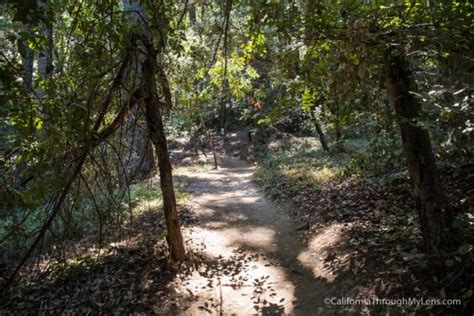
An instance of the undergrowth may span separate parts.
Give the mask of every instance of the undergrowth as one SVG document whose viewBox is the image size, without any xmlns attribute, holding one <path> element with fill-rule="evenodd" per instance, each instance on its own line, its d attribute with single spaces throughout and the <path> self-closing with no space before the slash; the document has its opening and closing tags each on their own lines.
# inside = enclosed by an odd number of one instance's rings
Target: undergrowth
<svg viewBox="0 0 474 316">
<path fill-rule="evenodd" d="M 92 236 L 100 236 L 95 239 L 102 241 L 118 238 L 127 232 L 121 228 L 138 216 L 152 212 L 161 213 L 162 196 L 159 184 L 159 177 L 155 177 L 132 184 L 127 192 L 116 190 L 107 196 L 99 196 L 94 199 L 82 199 L 76 208 L 69 209 L 65 208 L 55 220 L 41 243 L 41 252 L 57 252 L 56 250 L 63 248 L 65 243 L 72 244 L 77 243 Z M 8 266 L 10 262 L 19 258 L 33 242 L 33 233 L 39 229 L 47 219 L 48 213 L 41 210 L 26 210 L 18 209 L 3 220 L 0 225 L 0 267 Z M 182 203 L 190 197 L 185 188 L 186 184 L 178 178 L 175 182 L 175 195 L 178 203 Z M 71 262 L 75 261 L 73 257 Z"/>
<path fill-rule="evenodd" d="M 453 227 L 459 230 L 458 236 L 453 236 L 453 244 L 451 248 L 456 250 L 440 258 L 434 271 L 428 270 L 428 261 L 424 254 L 420 228 L 407 173 L 402 166 L 401 151 L 394 149 L 392 140 L 372 141 L 365 139 L 348 139 L 330 152 L 323 151 L 315 138 L 295 137 L 283 134 L 275 136 L 270 142 L 255 148 L 254 158 L 259 164 L 253 180 L 262 186 L 270 197 L 280 200 L 291 200 L 294 206 L 291 210 L 304 238 L 312 239 L 329 227 L 344 225 L 343 237 L 329 250 L 325 260 L 328 268 L 338 278 L 344 279 L 344 274 L 352 281 L 346 285 L 348 296 L 361 296 L 376 295 L 380 297 L 435 297 L 462 298 L 466 303 L 473 295 L 472 282 L 474 275 L 467 271 L 472 265 L 473 250 L 472 241 L 466 239 L 474 230 L 472 209 L 464 202 L 466 181 L 462 170 L 443 174 L 446 184 L 447 197 L 457 208 L 459 215 L 455 218 Z M 457 307 L 446 307 L 435 310 L 453 312 Z M 426 312 L 425 307 L 416 307 L 417 312 Z M 375 306 L 373 312 L 377 313 Z"/>
<path fill-rule="evenodd" d="M 299 139 L 289 135 L 284 135 L 265 144 L 255 148 L 254 159 L 259 163 L 259 167 L 254 175 L 254 180 L 264 187 L 268 194 L 274 198 L 284 191 L 291 196 L 305 190 L 317 193 L 325 184 L 338 182 L 349 177 L 361 177 L 365 172 L 358 162 L 362 160 L 373 161 L 375 166 L 379 159 L 375 157 L 368 158 L 366 149 L 370 146 L 370 142 L 364 139 L 348 139 L 341 145 L 329 152 L 322 149 L 319 143 L 315 138 L 309 137 Z M 382 169 L 381 164 L 377 169 Z"/>
</svg>

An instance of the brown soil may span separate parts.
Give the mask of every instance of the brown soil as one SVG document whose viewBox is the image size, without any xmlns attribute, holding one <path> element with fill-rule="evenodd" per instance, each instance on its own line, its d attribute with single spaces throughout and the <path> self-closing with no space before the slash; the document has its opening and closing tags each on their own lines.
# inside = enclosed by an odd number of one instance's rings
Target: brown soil
<svg viewBox="0 0 474 316">
<path fill-rule="evenodd" d="M 177 177 L 188 177 L 193 204 L 192 211 L 198 222 L 184 231 L 186 238 L 192 241 L 195 249 L 200 248 L 200 252 L 204 254 L 205 262 L 193 273 L 174 282 L 175 294 L 174 300 L 175 312 L 185 315 L 194 315 L 202 313 L 236 314 L 243 315 L 259 313 L 312 314 L 329 309 L 324 303 L 324 298 L 333 296 L 334 288 L 329 282 L 332 273 L 324 267 L 321 256 L 327 248 L 337 241 L 340 231 L 337 227 L 331 228 L 323 234 L 324 243 L 316 243 L 307 248 L 298 237 L 297 229 L 287 209 L 293 207 L 289 204 L 277 204 L 267 199 L 262 191 L 250 181 L 255 166 L 237 159 L 228 157 L 219 159 L 219 169 L 193 173 L 178 174 Z"/>
</svg>

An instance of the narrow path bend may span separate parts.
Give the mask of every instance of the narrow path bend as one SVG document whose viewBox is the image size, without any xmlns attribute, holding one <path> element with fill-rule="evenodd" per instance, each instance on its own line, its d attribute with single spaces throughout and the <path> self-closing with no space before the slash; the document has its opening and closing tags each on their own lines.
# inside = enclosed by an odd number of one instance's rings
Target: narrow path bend
<svg viewBox="0 0 474 316">
<path fill-rule="evenodd" d="M 250 181 L 255 166 L 234 158 L 221 158 L 219 169 L 178 175 L 189 179 L 189 189 L 192 194 L 193 212 L 198 221 L 192 228 L 185 229 L 184 233 L 187 240 L 191 240 L 194 248 L 203 245 L 201 249 L 207 259 L 200 269 L 173 284 L 176 293 L 177 313 L 184 315 L 211 314 L 236 314 L 241 315 L 278 313 L 311 315 L 326 310 L 323 299 L 330 296 L 331 284 L 317 279 L 308 263 L 301 264 L 301 260 L 305 258 L 305 246 L 297 237 L 296 229 L 287 209 L 288 205 L 279 205 L 267 199 L 259 188 Z"/>
</svg>

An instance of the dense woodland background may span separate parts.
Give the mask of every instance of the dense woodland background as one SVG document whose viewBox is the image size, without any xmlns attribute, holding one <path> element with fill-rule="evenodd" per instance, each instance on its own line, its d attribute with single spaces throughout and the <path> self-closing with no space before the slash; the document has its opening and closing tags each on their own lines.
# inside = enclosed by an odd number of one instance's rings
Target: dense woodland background
<svg viewBox="0 0 474 316">
<path fill-rule="evenodd" d="M 258 164 L 253 178 L 271 198 L 294 203 L 290 213 L 300 234 L 309 237 L 331 223 L 344 223 L 352 227 L 340 249 L 353 249 L 350 268 L 339 266 L 334 253 L 327 254 L 328 265 L 358 282 L 345 285 L 349 289 L 370 289 L 382 295 L 463 298 L 463 306 L 439 307 L 432 312 L 472 312 L 473 284 L 474 200 L 473 123 L 473 38 L 474 4 L 467 0 L 346 1 L 308 0 L 260 0 L 256 1 L 212 0 L 163 1 L 4 0 L 0 2 L 0 282 L 4 312 L 22 308 L 33 312 L 61 302 L 61 291 L 48 301 L 39 294 L 57 287 L 67 292 L 81 287 L 74 282 L 96 268 L 106 249 L 119 249 L 116 242 L 146 229 L 131 223 L 154 222 L 151 241 L 162 245 L 142 255 L 154 258 L 167 273 L 181 270 L 179 263 L 197 260 L 183 240 L 179 223 L 193 226 L 182 201 L 190 198 L 185 182 L 173 178 L 172 171 L 181 168 L 219 168 L 219 157 L 232 156 Z M 123 304 L 126 311 L 144 311 L 131 299 Z M 99 306 L 77 303 L 93 310 Z M 144 202 L 159 199 L 157 205 Z M 380 279 L 369 275 L 379 271 Z"/>
</svg>

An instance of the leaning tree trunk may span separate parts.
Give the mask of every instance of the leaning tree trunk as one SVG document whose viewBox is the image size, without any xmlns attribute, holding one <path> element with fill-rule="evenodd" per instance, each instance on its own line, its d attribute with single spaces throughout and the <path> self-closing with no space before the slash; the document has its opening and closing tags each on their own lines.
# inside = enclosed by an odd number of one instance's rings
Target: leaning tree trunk
<svg viewBox="0 0 474 316">
<path fill-rule="evenodd" d="M 319 137 L 319 139 L 323 149 L 326 151 L 329 151 L 329 147 L 326 140 L 324 133 L 318 120 L 317 119 L 313 119 L 313 122 L 314 124 Z"/>
<path fill-rule="evenodd" d="M 148 27 L 146 24 L 145 12 L 141 6 L 140 1 L 122 0 L 127 11 L 131 12 L 132 16 L 142 28 L 144 34 L 136 36 L 141 37 L 145 54 L 140 73 L 145 105 L 145 117 L 149 131 L 149 136 L 151 141 L 155 147 L 158 160 L 158 165 L 160 176 L 160 183 L 163 199 L 163 207 L 167 230 L 167 240 L 169 247 L 171 259 L 174 261 L 184 261 L 186 256 L 183 240 L 179 224 L 176 201 L 174 190 L 172 174 L 172 170 L 162 119 L 162 104 L 159 100 L 157 88 L 157 75 L 167 105 L 171 107 L 171 95 L 165 74 L 163 69 L 159 68 L 156 61 L 157 55 Z M 163 31 L 159 34 L 163 36 Z"/>
<path fill-rule="evenodd" d="M 151 140 L 155 147 L 158 158 L 158 162 L 160 175 L 160 181 L 163 198 L 163 206 L 167 229 L 167 240 L 170 250 L 171 259 L 175 261 L 184 261 L 186 256 L 183 240 L 179 224 L 176 201 L 174 190 L 172 174 L 172 168 L 169 156 L 166 137 L 164 131 L 161 111 L 163 107 L 158 98 L 156 76 L 158 70 L 156 59 L 156 53 L 151 43 L 146 43 L 146 50 L 147 54 L 143 66 L 143 85 L 145 97 L 145 113 Z"/>
<path fill-rule="evenodd" d="M 325 151 L 329 151 L 330 150 L 324 133 L 322 129 L 321 125 L 315 112 L 316 104 L 312 110 L 311 108 L 310 116 L 311 114 L 312 121 L 315 127 L 319 137 L 320 142 L 322 147 Z"/>
<path fill-rule="evenodd" d="M 413 183 L 424 243 L 425 253 L 429 256 L 438 255 L 441 242 L 445 239 L 449 214 L 443 190 L 438 175 L 429 133 L 419 120 L 420 103 L 411 91 L 416 91 L 416 84 L 403 56 L 388 53 L 384 63 L 389 98 L 395 110 L 397 122 L 400 129 L 404 153 L 410 178 Z"/>
</svg>

